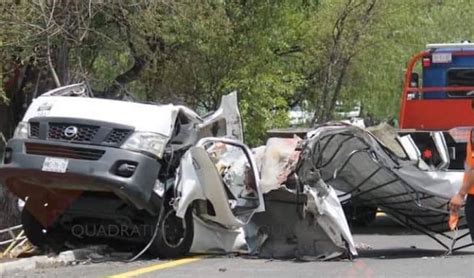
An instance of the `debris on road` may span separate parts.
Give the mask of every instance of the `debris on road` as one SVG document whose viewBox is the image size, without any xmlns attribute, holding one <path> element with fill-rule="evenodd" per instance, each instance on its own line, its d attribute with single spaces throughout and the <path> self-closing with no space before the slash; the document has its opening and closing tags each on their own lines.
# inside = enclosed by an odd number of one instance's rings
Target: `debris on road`
<svg viewBox="0 0 474 278">
<path fill-rule="evenodd" d="M 0 237 L 5 238 L 8 234 L 9 239 L 0 242 L 0 247 L 6 246 L 5 250 L 2 247 L 3 252 L 0 255 L 0 259 L 9 259 L 21 257 L 33 252 L 33 246 L 29 242 L 24 234 L 24 232 L 22 229 L 22 225 L 18 225 L 12 227 L 0 230 Z"/>
<path fill-rule="evenodd" d="M 81 262 L 91 261 L 91 257 L 97 254 L 106 253 L 108 249 L 104 246 L 94 246 L 86 248 L 65 251 L 53 256 L 43 255 L 17 259 L 17 260 L 0 263 L 0 277 L 12 275 L 21 271 L 27 271 L 36 269 L 56 267 L 71 265 Z"/>
</svg>

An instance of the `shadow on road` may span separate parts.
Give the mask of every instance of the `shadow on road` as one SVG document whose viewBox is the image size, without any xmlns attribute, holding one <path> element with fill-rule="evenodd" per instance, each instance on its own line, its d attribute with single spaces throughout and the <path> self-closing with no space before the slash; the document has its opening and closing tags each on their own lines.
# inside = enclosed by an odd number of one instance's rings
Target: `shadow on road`
<svg viewBox="0 0 474 278">
<path fill-rule="evenodd" d="M 359 251 L 359 258 L 367 258 L 390 259 L 413 258 L 421 258 L 440 257 L 445 256 L 446 250 L 421 249 L 413 248 L 391 248 L 389 249 L 363 250 Z M 474 251 L 459 251 L 446 257 L 452 257 L 470 255 L 474 255 Z"/>
<path fill-rule="evenodd" d="M 417 235 L 422 234 L 414 230 L 408 228 L 398 223 L 390 217 L 386 215 L 378 216 L 377 217 L 374 222 L 366 226 L 352 226 L 350 231 L 354 234 L 363 235 L 374 235 L 378 234 L 383 235 Z"/>
</svg>

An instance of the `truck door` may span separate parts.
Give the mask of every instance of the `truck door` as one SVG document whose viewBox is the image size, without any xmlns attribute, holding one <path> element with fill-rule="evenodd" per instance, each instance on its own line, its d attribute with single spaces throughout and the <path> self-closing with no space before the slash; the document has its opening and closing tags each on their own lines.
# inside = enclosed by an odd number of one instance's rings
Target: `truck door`
<svg viewBox="0 0 474 278">
<path fill-rule="evenodd" d="M 199 218 L 217 223 L 228 228 L 242 227 L 248 222 L 254 213 L 264 210 L 263 196 L 259 187 L 259 178 L 256 164 L 248 147 L 238 141 L 219 138 L 204 138 L 194 147 L 190 149 L 183 161 L 182 167 L 182 177 L 186 180 L 182 180 L 178 186 L 179 196 L 177 215 L 190 204 L 194 202 Z"/>
<path fill-rule="evenodd" d="M 199 130 L 200 138 L 209 137 L 225 137 L 243 141 L 243 131 L 240 113 L 238 105 L 238 101 L 237 92 L 233 92 L 222 97 L 220 106 L 217 111 L 203 118 L 203 123 L 200 125 Z"/>
</svg>

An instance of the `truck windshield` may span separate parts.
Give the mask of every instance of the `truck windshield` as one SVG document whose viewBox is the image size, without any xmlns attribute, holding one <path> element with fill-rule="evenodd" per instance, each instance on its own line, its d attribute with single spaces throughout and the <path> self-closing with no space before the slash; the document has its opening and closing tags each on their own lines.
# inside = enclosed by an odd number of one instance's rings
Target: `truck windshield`
<svg viewBox="0 0 474 278">
<path fill-rule="evenodd" d="M 474 86 L 474 68 L 456 68 L 447 70 L 447 86 Z M 449 97 L 474 97 L 474 91 L 447 91 Z"/>
</svg>

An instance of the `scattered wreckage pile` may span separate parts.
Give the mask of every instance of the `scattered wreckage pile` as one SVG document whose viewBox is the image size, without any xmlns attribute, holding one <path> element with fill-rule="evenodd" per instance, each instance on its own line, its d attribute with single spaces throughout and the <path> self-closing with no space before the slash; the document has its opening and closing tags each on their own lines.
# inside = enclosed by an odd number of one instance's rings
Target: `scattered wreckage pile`
<svg viewBox="0 0 474 278">
<path fill-rule="evenodd" d="M 445 141 L 441 132 L 432 134 L 444 162 L 436 166 L 427 164 L 421 157 L 420 152 L 409 135 L 400 136 L 392 129 L 384 125 L 372 128 L 372 132 L 352 126 L 337 124 L 329 124 L 318 128 L 308 133 L 308 137 L 305 149 L 301 157 L 301 163 L 307 172 L 311 169 L 316 169 L 324 181 L 336 190 L 343 192 L 338 196 L 342 199 L 348 196 L 353 204 L 377 206 L 404 225 L 425 234 L 450 251 L 463 248 L 471 245 L 454 248 L 455 241 L 468 234 L 453 237 L 446 233 L 449 229 L 448 224 L 449 214 L 448 203 L 451 197 L 455 195 L 462 183 L 463 171 L 457 170 L 448 170 L 449 159 Z M 461 213 L 459 227 L 465 227 L 464 217 Z"/>
<path fill-rule="evenodd" d="M 406 225 L 429 235 L 448 248 L 435 234 L 446 236 L 448 211 L 445 206 L 459 185 L 463 173 L 421 167 L 422 161 L 407 140 L 400 140 L 397 146 L 410 156 L 397 155 L 369 131 L 345 124 L 330 124 L 318 127 L 308 133 L 306 138 L 270 138 L 266 145 L 252 150 L 242 143 L 242 127 L 235 93 L 223 97 L 221 107 L 214 113 L 202 118 L 186 107 L 171 105 L 155 105 L 93 98 L 84 84 L 75 84 L 51 91 L 34 100 L 7 147 L 0 173 L 0 181 L 26 203 L 22 211 L 22 222 L 25 235 L 36 246 L 55 249 L 106 239 L 112 244 L 118 241 L 121 246 L 144 247 L 137 257 L 146 251 L 161 257 L 176 257 L 188 252 L 205 253 L 242 252 L 261 256 L 282 258 L 307 256 L 323 260 L 358 255 L 340 200 L 349 195 L 352 202 L 380 207 Z"/>
</svg>

